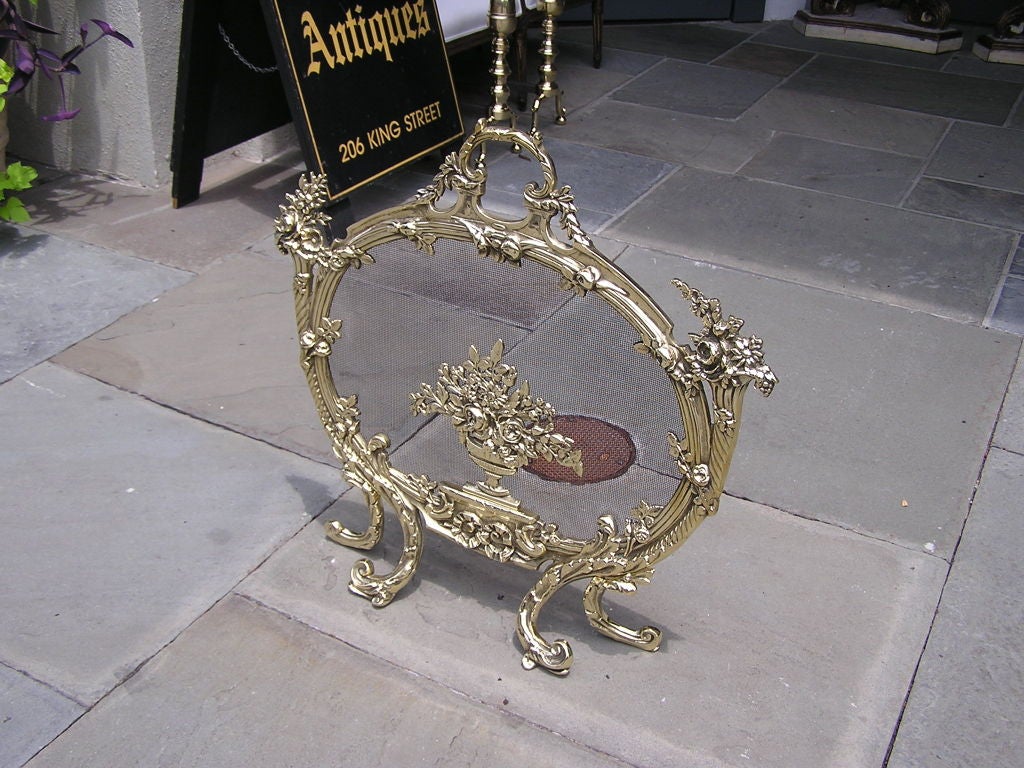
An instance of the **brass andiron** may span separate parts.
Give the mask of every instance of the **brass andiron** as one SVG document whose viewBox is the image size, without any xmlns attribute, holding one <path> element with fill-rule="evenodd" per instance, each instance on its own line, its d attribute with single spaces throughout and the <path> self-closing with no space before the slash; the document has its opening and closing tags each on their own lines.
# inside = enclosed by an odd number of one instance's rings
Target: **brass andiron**
<svg viewBox="0 0 1024 768">
<path fill-rule="evenodd" d="M 582 606 L 592 628 L 616 641 L 648 651 L 657 651 L 663 634 L 655 626 L 629 627 L 612 620 L 601 601 L 608 590 L 629 594 L 650 580 L 655 565 L 678 548 L 705 518 L 716 513 L 739 433 L 744 395 L 751 384 L 764 395 L 771 394 L 777 378 L 764 361 L 760 338 L 741 335 L 743 321 L 722 311 L 719 301 L 678 280 L 673 283 L 702 327 L 677 342 L 669 318 L 638 285 L 602 255 L 580 225 L 571 187 L 559 185 L 553 162 L 538 133 L 505 126 L 506 116 L 498 104 L 474 129 L 459 151 L 446 157 L 431 184 L 408 203 L 379 212 L 351 225 L 344 240 L 328 238 L 327 187 L 324 177 L 302 178 L 275 220 L 277 246 L 293 260 L 299 357 L 318 413 L 348 483 L 365 494 L 369 519 L 363 533 L 329 522 L 325 534 L 336 543 L 371 550 L 381 540 L 385 503 L 394 510 L 404 537 L 396 567 L 379 575 L 370 560 L 360 559 L 352 567 L 350 590 L 384 607 L 412 580 L 422 556 L 424 529 L 493 560 L 541 572 L 517 609 L 516 630 L 525 669 L 540 666 L 554 674 L 567 674 L 574 658 L 566 639 L 547 640 L 537 629 L 538 614 L 557 591 L 573 581 L 587 581 Z M 527 265 L 565 292 L 566 300 L 595 303 L 622 324 L 631 340 L 621 353 L 642 361 L 663 386 L 671 410 L 678 406 L 681 430 L 656 432 L 652 450 L 677 472 L 670 495 L 631 500 L 614 515 L 582 510 L 590 516 L 585 536 L 568 535 L 509 490 L 519 470 L 541 460 L 569 468 L 570 476 L 582 476 L 588 468 L 574 439 L 559 432 L 556 408 L 533 393 L 516 368 L 507 362 L 504 342 L 492 339 L 488 355 L 471 348 L 462 364 L 424 360 L 424 369 L 438 371 L 434 382 L 413 384 L 403 407 L 425 418 L 448 419 L 467 455 L 484 475 L 479 482 L 453 482 L 400 470 L 390 458 L 391 437 L 386 433 L 364 434 L 358 394 L 339 387 L 349 330 L 335 313 L 346 308 L 337 290 L 351 270 L 360 270 L 359 286 L 397 252 L 410 268 L 436 261 L 443 250 L 493 267 L 504 280 L 514 281 Z M 516 145 L 539 165 L 541 180 L 528 183 L 521 194 L 526 215 L 515 221 L 491 215 L 482 204 L 487 176 L 485 149 L 489 144 Z M 495 13 L 495 60 L 504 59 L 501 13 Z M 495 93 L 506 99 L 501 66 L 495 65 Z M 492 8 L 501 11 L 507 0 L 493 0 Z"/>
<path fill-rule="evenodd" d="M 537 95 L 532 106 L 532 132 L 537 134 L 539 111 L 543 99 L 554 97 L 555 123 L 560 125 L 566 123 L 566 111 L 562 103 L 563 90 L 556 83 L 556 72 L 555 65 L 556 49 L 554 37 L 556 25 L 555 18 L 563 12 L 564 0 L 539 0 L 539 6 L 545 15 L 542 24 L 543 39 L 540 51 L 542 59 L 539 69 L 540 79 L 537 86 Z"/>
<path fill-rule="evenodd" d="M 508 101 L 510 93 L 508 86 L 509 71 L 507 62 L 508 46 L 508 37 L 516 30 L 515 0 L 491 0 L 490 9 L 490 24 L 494 33 L 492 46 L 493 54 L 493 61 L 490 73 L 494 79 L 491 91 L 491 106 L 487 118 L 489 122 L 506 124 L 511 128 L 515 128 L 517 115 L 509 108 Z"/>
</svg>

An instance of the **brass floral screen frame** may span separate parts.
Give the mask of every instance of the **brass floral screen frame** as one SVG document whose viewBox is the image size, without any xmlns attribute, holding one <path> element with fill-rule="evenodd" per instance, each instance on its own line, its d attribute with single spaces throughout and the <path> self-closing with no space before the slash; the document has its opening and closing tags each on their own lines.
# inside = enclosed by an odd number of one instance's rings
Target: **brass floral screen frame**
<svg viewBox="0 0 1024 768">
<path fill-rule="evenodd" d="M 538 665 L 556 674 L 566 674 L 574 658 L 567 640 L 547 641 L 536 628 L 539 611 L 564 584 L 587 579 L 583 600 L 585 614 L 595 630 L 617 641 L 649 651 L 658 650 L 662 633 L 655 627 L 630 628 L 611 620 L 601 601 L 606 591 L 631 592 L 650 579 L 655 565 L 681 545 L 704 518 L 716 512 L 738 436 L 744 395 L 750 384 L 768 396 L 777 380 L 763 359 L 761 339 L 739 335 L 744 321 L 723 314 L 719 302 L 678 280 L 673 282 L 703 327 L 682 344 L 674 339 L 671 321 L 641 288 L 599 253 L 579 222 L 571 188 L 560 184 L 540 134 L 498 125 L 502 110 L 492 109 L 490 117 L 480 120 L 459 151 L 446 157 L 433 181 L 409 203 L 380 212 L 351 226 L 345 238 L 328 241 L 325 179 L 303 177 L 276 221 L 277 246 L 295 262 L 294 290 L 300 358 L 319 415 L 348 482 L 365 493 L 370 517 L 364 532 L 352 531 L 337 522 L 327 523 L 327 537 L 352 548 L 371 549 L 381 540 L 385 501 L 394 509 L 405 540 L 395 569 L 379 575 L 370 560 L 360 559 L 352 569 L 350 590 L 382 608 L 413 578 L 421 557 L 424 528 L 497 561 L 543 571 L 519 606 L 516 631 L 527 670 Z M 652 505 L 640 499 L 620 531 L 611 515 L 596 517 L 594 537 L 583 540 L 560 535 L 558 526 L 524 507 L 501 482 L 538 457 L 583 472 L 572 440 L 554 430 L 554 409 L 519 380 L 517 369 L 504 361 L 501 340 L 484 353 L 472 347 L 461 365 L 437 360 L 438 379 L 409 394 L 413 412 L 449 418 L 470 458 L 483 471 L 481 482 L 458 485 L 402 471 L 391 464 L 388 434 L 363 435 L 356 393 L 338 393 L 328 359 L 343 330 L 341 320 L 330 317 L 339 283 L 350 269 L 373 269 L 373 249 L 398 240 L 409 241 L 429 260 L 439 239 L 470 243 L 481 257 L 512 265 L 530 260 L 556 273 L 563 290 L 600 297 L 637 332 L 636 353 L 652 356 L 668 376 L 680 407 L 682 435 L 666 432 L 665 446 L 679 470 L 679 483 L 667 504 Z M 486 151 L 491 146 L 511 147 L 535 159 L 544 181 L 528 183 L 523 191 L 525 216 L 515 222 L 495 217 L 482 204 L 487 178 Z M 497 25 L 496 55 L 503 57 L 501 28 Z"/>
</svg>

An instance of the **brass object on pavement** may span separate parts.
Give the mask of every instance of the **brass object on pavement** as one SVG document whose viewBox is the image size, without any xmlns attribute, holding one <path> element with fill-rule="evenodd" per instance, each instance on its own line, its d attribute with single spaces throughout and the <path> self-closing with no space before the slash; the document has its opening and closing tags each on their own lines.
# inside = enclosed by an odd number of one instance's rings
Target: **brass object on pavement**
<svg viewBox="0 0 1024 768">
<path fill-rule="evenodd" d="M 458 152 L 447 156 L 431 184 L 408 203 L 376 213 L 350 226 L 345 239 L 328 239 L 327 188 L 324 177 L 302 178 L 275 221 L 277 247 L 292 259 L 299 356 L 321 421 L 348 482 L 365 494 L 369 515 L 365 532 L 352 531 L 338 522 L 327 523 L 326 534 L 333 542 L 370 550 L 381 540 L 384 503 L 394 509 L 404 536 L 397 564 L 390 572 L 378 574 L 369 559 L 358 560 L 352 568 L 350 590 L 383 607 L 413 578 L 422 554 L 424 529 L 496 561 L 542 571 L 518 607 L 516 629 L 526 669 L 540 666 L 555 674 L 567 674 L 574 657 L 567 640 L 547 640 L 537 629 L 538 614 L 557 591 L 570 582 L 586 580 L 582 606 L 592 628 L 614 640 L 649 652 L 659 649 L 661 632 L 652 626 L 628 627 L 612 620 L 602 602 L 606 591 L 630 593 L 650 580 L 655 565 L 679 547 L 705 518 L 716 513 L 739 432 L 744 394 L 751 384 L 765 396 L 771 393 L 777 379 L 764 361 L 760 338 L 741 335 L 743 320 L 724 314 L 719 303 L 679 280 L 674 284 L 702 327 L 684 342 L 676 341 L 669 318 L 636 283 L 600 253 L 580 224 L 571 188 L 560 184 L 540 134 L 497 124 L 506 120 L 500 104 L 479 122 Z M 541 516 L 556 510 L 528 508 L 506 486 L 529 461 L 546 460 L 570 468 L 573 476 L 585 475 L 578 446 L 554 427 L 559 418 L 551 404 L 533 394 L 515 366 L 505 362 L 505 344 L 497 338 L 486 356 L 473 347 L 462 364 L 429 360 L 438 377 L 409 393 L 413 413 L 434 418 L 446 417 L 483 481 L 463 483 L 403 471 L 392 463 L 388 433 L 364 434 L 358 394 L 338 389 L 345 342 L 347 321 L 333 316 L 339 286 L 350 271 L 359 270 L 362 287 L 388 248 L 403 245 L 402 259 L 430 261 L 447 244 L 457 243 L 468 258 L 490 259 L 509 281 L 527 264 L 547 276 L 572 300 L 595 303 L 621 323 L 635 344 L 621 351 L 631 359 L 644 356 L 645 369 L 661 380 L 673 411 L 678 405 L 680 435 L 666 428 L 650 449 L 677 470 L 673 491 L 659 504 L 639 497 L 616 515 L 583 510 L 590 518 L 585 538 L 561 533 L 558 524 Z M 497 217 L 484 207 L 487 145 L 515 146 L 536 162 L 542 177 L 523 188 L 524 216 L 516 221 Z M 504 57 L 502 46 L 495 44 L 496 60 Z M 621 483 L 614 472 L 603 482 Z M 492 0 L 499 11 L 507 0 Z"/>
</svg>

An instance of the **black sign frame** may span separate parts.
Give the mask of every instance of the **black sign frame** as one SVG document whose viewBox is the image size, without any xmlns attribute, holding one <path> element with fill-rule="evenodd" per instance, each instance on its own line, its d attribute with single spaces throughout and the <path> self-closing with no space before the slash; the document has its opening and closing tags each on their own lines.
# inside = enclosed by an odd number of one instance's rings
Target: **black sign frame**
<svg viewBox="0 0 1024 768">
<path fill-rule="evenodd" d="M 434 0 L 260 0 L 307 167 L 327 176 L 330 201 L 337 201 L 362 186 L 437 149 L 462 139 L 464 131 L 442 32 Z"/>
</svg>

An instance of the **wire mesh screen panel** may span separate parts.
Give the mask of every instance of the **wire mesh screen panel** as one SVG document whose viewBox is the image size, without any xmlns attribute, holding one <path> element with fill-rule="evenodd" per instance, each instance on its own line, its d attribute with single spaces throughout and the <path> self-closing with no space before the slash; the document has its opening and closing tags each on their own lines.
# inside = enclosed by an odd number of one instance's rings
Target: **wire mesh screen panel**
<svg viewBox="0 0 1024 768">
<path fill-rule="evenodd" d="M 561 417 L 557 419 L 583 452 L 583 473 L 581 478 L 563 470 L 558 481 L 546 479 L 557 473 L 550 465 L 538 471 L 536 460 L 504 483 L 524 505 L 559 525 L 565 535 L 586 539 L 594 535 L 599 516 L 611 513 L 621 531 L 632 509 L 642 501 L 652 505 L 665 505 L 679 484 L 678 469 L 668 451 L 667 432 L 682 432 L 679 406 L 672 385 L 662 369 L 649 357 L 636 352 L 639 333 L 601 298 L 592 293 L 575 297 L 505 356 L 531 384 L 531 390 L 549 401 Z"/>
<path fill-rule="evenodd" d="M 539 458 L 504 483 L 524 508 L 559 526 L 562 535 L 586 540 L 595 534 L 598 517 L 610 513 L 621 527 L 638 503 L 665 504 L 678 485 L 678 472 L 668 450 L 667 431 L 682 432 L 678 403 L 669 379 L 657 364 L 634 349 L 640 335 L 599 296 L 574 296 L 559 288 L 560 275 L 526 258 L 518 266 L 482 259 L 473 243 L 443 238 L 433 243 L 433 254 L 426 254 L 404 239 L 393 241 L 370 250 L 374 263 L 346 276 L 340 283 L 331 306 L 331 316 L 342 320 L 344 331 L 329 357 L 332 375 L 338 392 L 358 394 L 364 434 L 389 434 L 402 470 L 457 485 L 480 481 L 482 472 L 470 461 L 447 417 L 414 415 L 410 410 L 410 393 L 435 380 L 442 363 L 458 364 L 467 358 L 471 345 L 486 353 L 499 338 L 505 343 L 505 360 L 517 368 L 519 384 L 528 380 L 532 394 L 550 403 L 558 414 L 557 423 L 583 453 L 583 475 Z"/>
</svg>

